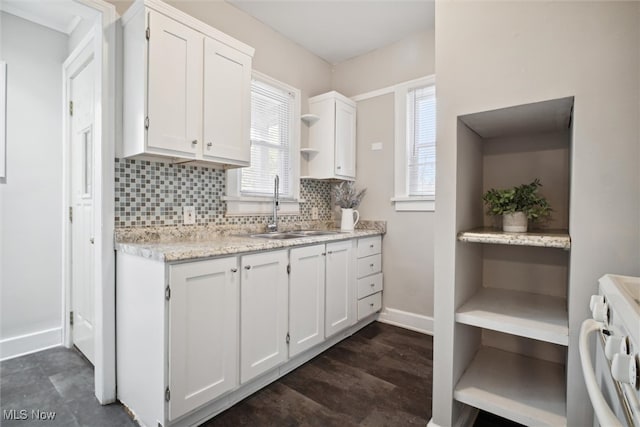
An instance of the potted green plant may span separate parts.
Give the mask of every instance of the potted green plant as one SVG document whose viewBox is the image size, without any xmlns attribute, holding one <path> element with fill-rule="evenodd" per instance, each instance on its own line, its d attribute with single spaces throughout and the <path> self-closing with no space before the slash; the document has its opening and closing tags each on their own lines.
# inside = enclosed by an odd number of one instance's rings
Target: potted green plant
<svg viewBox="0 0 640 427">
<path fill-rule="evenodd" d="M 490 189 L 483 196 L 484 201 L 489 215 L 502 215 L 503 219 L 503 231 L 508 232 L 527 232 L 528 219 L 534 222 L 540 221 L 548 217 L 551 213 L 552 209 L 545 197 L 538 193 L 538 189 L 542 186 L 541 181 L 537 178 L 529 184 L 525 184 L 507 189 Z"/>
</svg>

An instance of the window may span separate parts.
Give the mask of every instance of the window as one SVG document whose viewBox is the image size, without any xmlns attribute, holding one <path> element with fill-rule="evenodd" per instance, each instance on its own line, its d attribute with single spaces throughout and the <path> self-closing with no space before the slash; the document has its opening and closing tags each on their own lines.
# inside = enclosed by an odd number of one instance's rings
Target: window
<svg viewBox="0 0 640 427">
<path fill-rule="evenodd" d="M 435 205 L 436 116 L 435 78 L 427 77 L 399 85 L 395 88 L 395 140 L 395 196 L 392 200 L 395 204 L 396 211 L 434 211 Z"/>
<path fill-rule="evenodd" d="M 267 214 L 272 211 L 271 203 L 274 191 L 274 177 L 279 175 L 279 191 L 281 206 L 281 214 L 298 213 L 299 177 L 298 155 L 299 139 L 300 91 L 254 71 L 251 86 L 251 127 L 250 131 L 251 147 L 251 166 L 228 172 L 228 190 L 226 198 L 228 215 Z"/>
</svg>

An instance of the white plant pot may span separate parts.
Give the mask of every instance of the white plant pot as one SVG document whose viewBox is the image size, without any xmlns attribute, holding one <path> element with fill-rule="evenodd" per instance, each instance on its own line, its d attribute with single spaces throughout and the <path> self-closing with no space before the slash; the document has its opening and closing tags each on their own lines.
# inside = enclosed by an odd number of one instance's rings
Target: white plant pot
<svg viewBox="0 0 640 427">
<path fill-rule="evenodd" d="M 514 212 L 516 213 L 503 214 L 503 232 L 515 232 L 522 233 L 527 232 L 528 219 L 525 213 L 521 212 Z"/>
<path fill-rule="evenodd" d="M 350 232 L 354 231 L 354 226 L 358 223 L 359 219 L 359 211 L 352 209 L 342 208 L 341 227 L 341 231 L 346 232 Z M 355 219 L 354 217 L 355 214 Z"/>
</svg>

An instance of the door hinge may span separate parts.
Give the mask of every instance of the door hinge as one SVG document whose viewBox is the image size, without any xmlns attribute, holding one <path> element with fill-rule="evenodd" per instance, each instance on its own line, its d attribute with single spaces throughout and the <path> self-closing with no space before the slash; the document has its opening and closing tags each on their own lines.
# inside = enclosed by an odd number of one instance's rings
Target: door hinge
<svg viewBox="0 0 640 427">
<path fill-rule="evenodd" d="M 73 220 L 73 208 L 71 205 L 69 208 L 69 222 L 72 222 Z"/>
<path fill-rule="evenodd" d="M 286 343 L 289 344 L 290 342 L 290 336 L 289 331 L 286 336 Z"/>
<path fill-rule="evenodd" d="M 72 116 L 73 116 L 73 101 L 69 101 L 69 115 Z"/>
<path fill-rule="evenodd" d="M 170 400 L 170 390 L 168 386 L 165 390 L 165 401 L 169 402 Z"/>
<path fill-rule="evenodd" d="M 171 296 L 171 290 L 169 286 L 168 285 L 165 289 L 165 298 L 167 301 L 170 300 Z"/>
<path fill-rule="evenodd" d="M 291 272 L 291 266 L 289 263 L 287 266 L 287 274 L 290 274 Z"/>
<path fill-rule="evenodd" d="M 147 27 L 145 33 L 146 40 L 150 40 L 150 27 Z"/>
<path fill-rule="evenodd" d="M 72 311 L 70 311 L 70 325 L 73 325 L 74 323 L 74 312 Z"/>
<path fill-rule="evenodd" d="M 149 130 L 149 119 L 148 115 L 145 119 L 144 123 L 145 129 Z"/>
</svg>

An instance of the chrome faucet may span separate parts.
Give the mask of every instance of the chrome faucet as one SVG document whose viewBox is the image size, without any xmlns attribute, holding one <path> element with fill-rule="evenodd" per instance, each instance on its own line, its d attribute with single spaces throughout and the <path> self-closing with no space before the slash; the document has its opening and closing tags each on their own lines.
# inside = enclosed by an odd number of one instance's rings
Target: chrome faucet
<svg viewBox="0 0 640 427">
<path fill-rule="evenodd" d="M 273 211 L 273 218 L 272 222 L 267 225 L 267 232 L 278 232 L 278 221 L 277 212 L 279 209 L 279 176 L 275 174 L 274 184 L 274 188 Z"/>
</svg>

